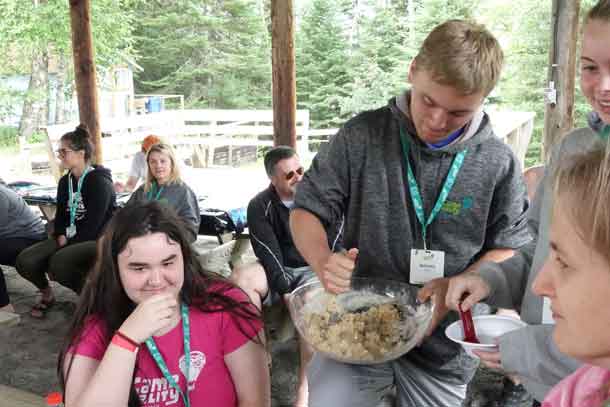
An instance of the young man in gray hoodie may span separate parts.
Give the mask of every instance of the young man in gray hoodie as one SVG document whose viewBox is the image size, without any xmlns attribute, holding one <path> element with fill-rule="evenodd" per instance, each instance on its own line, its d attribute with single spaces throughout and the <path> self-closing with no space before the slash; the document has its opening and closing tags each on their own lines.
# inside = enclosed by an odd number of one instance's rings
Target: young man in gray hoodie
<svg viewBox="0 0 610 407">
<path fill-rule="evenodd" d="M 387 363 L 366 366 L 342 364 L 315 354 L 309 368 L 310 407 L 376 406 L 394 384 L 399 406 L 460 406 L 465 398 L 467 385 L 479 363 L 468 358 L 460 347 L 445 337 L 443 328 L 458 318 L 456 313 L 449 314 L 444 302 L 449 278 L 486 261 L 500 261 L 512 255 L 513 251 L 530 241 L 526 220 L 527 200 L 520 165 L 508 146 L 494 136 L 488 116 L 482 111 L 483 101 L 496 84 L 500 74 L 503 56 L 498 42 L 483 26 L 453 19 L 439 25 L 426 38 L 409 71 L 410 91 L 390 101 L 386 107 L 360 114 L 346 123 L 330 142 L 327 150 L 317 156 L 298 189 L 290 221 L 292 233 L 296 246 L 329 292 L 348 291 L 357 256 L 359 276 L 384 278 L 424 285 L 419 294 L 422 300 L 432 299 L 436 305 L 428 336 L 422 344 L 398 359 Z M 334 254 L 329 249 L 324 228 L 344 215 L 346 220 L 343 247 L 350 248 L 346 254 Z"/>
</svg>

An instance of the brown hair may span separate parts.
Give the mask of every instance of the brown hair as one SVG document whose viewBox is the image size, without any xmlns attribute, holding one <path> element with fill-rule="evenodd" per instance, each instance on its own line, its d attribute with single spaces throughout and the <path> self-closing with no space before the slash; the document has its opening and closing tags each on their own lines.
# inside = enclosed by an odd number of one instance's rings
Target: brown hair
<svg viewBox="0 0 610 407">
<path fill-rule="evenodd" d="M 60 140 L 69 143 L 71 149 L 75 151 L 84 151 L 84 159 L 87 163 L 90 161 L 93 153 L 93 146 L 90 139 L 90 134 L 86 125 L 84 124 L 79 124 L 73 131 L 66 133 L 62 136 Z"/>
<path fill-rule="evenodd" d="M 591 151 L 575 156 L 566 163 L 559 166 L 555 180 L 555 202 L 568 202 L 563 207 L 567 209 L 569 215 L 579 230 L 579 235 L 583 242 L 602 255 L 610 265 L 610 208 L 608 204 L 610 197 L 610 156 L 608 148 L 597 148 Z"/>
<path fill-rule="evenodd" d="M 434 80 L 440 84 L 454 87 L 463 94 L 468 95 L 481 92 L 486 96 L 492 91 L 499 79 L 504 59 L 502 50 L 497 40 L 483 25 L 461 20 L 449 20 L 434 28 L 424 41 L 414 61 L 416 70 L 424 70 L 430 74 Z"/>
<path fill-rule="evenodd" d="M 107 343 L 137 306 L 127 295 L 121 282 L 117 257 L 124 250 L 130 239 L 154 233 L 163 233 L 170 239 L 180 245 L 184 262 L 184 281 L 180 294 L 180 301 L 205 313 L 227 312 L 229 318 L 234 319 L 238 328 L 247 338 L 260 345 L 264 344 L 262 333 L 255 334 L 255 327 L 262 323 L 261 313 L 248 299 L 247 295 L 242 291 L 244 300 L 235 299 L 228 291 L 240 289 L 224 277 L 204 270 L 190 244 L 184 223 L 172 209 L 155 201 L 150 201 L 143 204 L 130 205 L 117 212 L 108 225 L 102 238 L 98 240 L 96 261 L 83 290 L 69 330 L 67 340 L 59 354 L 57 372 L 65 396 L 65 385 L 70 374 L 73 358 L 67 358 L 68 353 L 75 353 L 74 349 L 80 343 L 87 323 L 93 317 L 98 318 L 102 325 Z M 135 392 L 132 381 L 128 406 L 133 407 L 141 405 Z"/>
</svg>

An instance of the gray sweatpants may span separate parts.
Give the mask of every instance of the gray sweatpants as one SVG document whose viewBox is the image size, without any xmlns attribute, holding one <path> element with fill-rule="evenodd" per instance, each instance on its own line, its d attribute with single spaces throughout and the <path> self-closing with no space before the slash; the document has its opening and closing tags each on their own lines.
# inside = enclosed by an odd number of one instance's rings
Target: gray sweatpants
<svg viewBox="0 0 610 407">
<path fill-rule="evenodd" d="M 309 398 L 309 407 L 376 407 L 386 394 L 396 387 L 396 407 L 460 407 L 466 396 L 467 384 L 472 374 L 467 374 L 468 378 L 463 377 L 459 372 L 472 371 L 478 366 L 478 361 L 467 356 L 464 352 L 460 352 L 457 356 L 446 363 L 435 363 L 424 362 L 418 357 L 412 358 L 410 353 L 394 361 L 371 365 L 355 365 L 337 362 L 316 352 L 308 368 Z"/>
</svg>

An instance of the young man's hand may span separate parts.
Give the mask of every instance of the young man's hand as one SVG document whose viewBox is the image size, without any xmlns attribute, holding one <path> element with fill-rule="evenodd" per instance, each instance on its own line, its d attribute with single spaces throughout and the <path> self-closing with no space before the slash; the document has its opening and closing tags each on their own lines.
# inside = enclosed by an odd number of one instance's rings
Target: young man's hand
<svg viewBox="0 0 610 407">
<path fill-rule="evenodd" d="M 348 291 L 350 289 L 352 273 L 353 273 L 355 266 L 355 262 L 358 255 L 358 249 L 353 248 L 348 251 L 339 253 L 331 253 L 318 269 L 317 272 L 319 278 L 325 289 L 330 292 L 336 294 Z"/>
<path fill-rule="evenodd" d="M 468 310 L 475 304 L 487 297 L 490 293 L 490 287 L 478 274 L 470 272 L 465 272 L 450 279 L 449 286 L 446 297 L 446 305 L 451 309 L 458 310 L 458 305 L 461 301 L 463 311 Z M 462 297 L 467 294 L 466 298 L 462 302 Z"/>
<path fill-rule="evenodd" d="M 446 306 L 445 300 L 449 283 L 449 278 L 437 278 L 426 283 L 418 292 L 418 298 L 422 303 L 432 299 L 434 306 L 434 312 L 429 326 L 425 336 L 431 335 L 438 325 L 445 317 L 449 310 Z"/>
</svg>

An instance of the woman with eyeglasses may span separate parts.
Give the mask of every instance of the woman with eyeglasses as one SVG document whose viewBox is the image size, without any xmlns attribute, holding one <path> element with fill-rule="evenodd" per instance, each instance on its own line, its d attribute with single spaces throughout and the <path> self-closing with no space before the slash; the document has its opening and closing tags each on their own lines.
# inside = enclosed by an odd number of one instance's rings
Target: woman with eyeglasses
<svg viewBox="0 0 610 407">
<path fill-rule="evenodd" d="M 148 168 L 146 182 L 133 193 L 128 202 L 127 206 L 137 203 L 141 203 L 149 201 L 158 201 L 167 205 L 173 209 L 184 223 L 189 235 L 189 241 L 194 242 L 197 237 L 201 218 L 197 196 L 193 191 L 181 178 L 178 164 L 172 147 L 164 143 L 159 143 L 154 145 L 149 149 L 146 157 Z"/>
<path fill-rule="evenodd" d="M 57 152 L 63 168 L 69 172 L 59 179 L 57 190 L 57 209 L 54 224 L 54 234 L 52 238 L 34 245 L 23 251 L 17 258 L 16 267 L 19 274 L 34 284 L 42 294 L 40 301 L 34 305 L 30 315 L 37 318 L 42 318 L 54 303 L 55 298 L 47 276 L 78 293 L 84 284 L 85 278 L 95 259 L 96 247 L 96 240 L 100 235 L 105 225 L 112 215 L 116 204 L 111 174 L 109 169 L 91 163 L 93 148 L 87 128 L 82 124 L 73 131 L 65 134 L 60 138 L 60 147 Z"/>
</svg>

